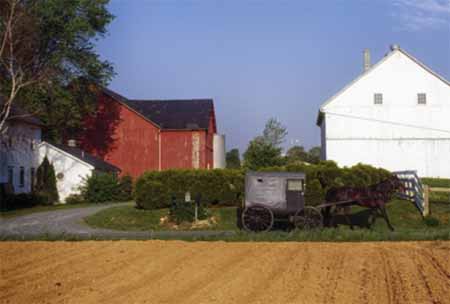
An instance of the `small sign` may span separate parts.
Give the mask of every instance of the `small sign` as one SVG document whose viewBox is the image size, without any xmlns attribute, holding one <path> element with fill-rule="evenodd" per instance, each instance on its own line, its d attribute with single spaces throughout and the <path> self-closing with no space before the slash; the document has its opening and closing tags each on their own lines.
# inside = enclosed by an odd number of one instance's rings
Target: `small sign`
<svg viewBox="0 0 450 304">
<path fill-rule="evenodd" d="M 190 192 L 186 192 L 185 195 L 185 202 L 190 202 L 191 200 L 191 196 Z"/>
</svg>

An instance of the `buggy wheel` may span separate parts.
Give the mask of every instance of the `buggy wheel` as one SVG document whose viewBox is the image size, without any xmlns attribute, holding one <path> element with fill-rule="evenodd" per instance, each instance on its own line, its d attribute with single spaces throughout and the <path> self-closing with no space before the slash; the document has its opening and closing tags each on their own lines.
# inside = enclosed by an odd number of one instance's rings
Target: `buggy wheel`
<svg viewBox="0 0 450 304">
<path fill-rule="evenodd" d="M 245 230 L 255 232 L 263 232 L 268 231 L 272 228 L 274 221 L 274 216 L 272 211 L 266 207 L 262 206 L 253 206 L 249 207 L 246 207 L 242 213 L 242 224 Z"/>
<path fill-rule="evenodd" d="M 294 218 L 294 224 L 296 228 L 307 230 L 315 229 L 319 229 L 323 227 L 323 218 L 321 212 L 316 208 L 311 206 L 307 206 L 303 209 L 298 211 L 297 212 Z"/>
</svg>

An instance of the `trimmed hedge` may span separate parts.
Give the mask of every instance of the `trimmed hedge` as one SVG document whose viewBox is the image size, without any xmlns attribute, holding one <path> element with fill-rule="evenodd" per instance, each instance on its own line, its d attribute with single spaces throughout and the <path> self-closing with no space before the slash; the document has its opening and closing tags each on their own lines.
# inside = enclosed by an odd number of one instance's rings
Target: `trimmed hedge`
<svg viewBox="0 0 450 304">
<path fill-rule="evenodd" d="M 190 192 L 192 198 L 201 193 L 203 202 L 207 205 L 215 204 L 240 206 L 242 202 L 242 196 L 244 192 L 245 174 L 244 170 L 222 169 L 214 170 L 180 170 L 154 171 L 145 173 L 137 180 L 134 193 L 137 206 L 144 209 L 150 209 L 169 208 L 172 196 L 182 200 L 186 192 Z M 306 183 L 305 200 L 308 205 L 317 205 L 324 201 L 326 191 L 332 187 L 347 186 L 363 187 L 375 184 L 390 177 L 391 173 L 387 170 L 375 168 L 367 165 L 359 164 L 349 168 L 340 168 L 333 162 L 328 161 L 313 165 L 289 165 L 285 167 L 276 167 L 266 168 L 260 171 L 269 171 L 306 172 Z"/>
<path fill-rule="evenodd" d="M 170 207 L 171 199 L 173 195 L 179 200 L 184 198 L 186 192 L 190 192 L 191 197 L 195 197 L 200 193 L 202 197 L 202 202 L 208 206 L 212 204 L 231 205 L 239 205 L 240 197 L 244 190 L 244 171 L 232 169 L 217 169 L 213 170 L 179 170 L 153 171 L 144 173 L 136 182 L 134 194 L 137 206 L 144 209 L 151 209 L 166 208 Z"/>
</svg>

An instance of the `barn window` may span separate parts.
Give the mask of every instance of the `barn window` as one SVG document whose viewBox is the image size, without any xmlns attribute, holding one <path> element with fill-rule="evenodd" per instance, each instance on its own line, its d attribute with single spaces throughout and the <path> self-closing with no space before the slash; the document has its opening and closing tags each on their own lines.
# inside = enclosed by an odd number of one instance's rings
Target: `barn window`
<svg viewBox="0 0 450 304">
<path fill-rule="evenodd" d="M 382 93 L 375 93 L 374 96 L 374 104 L 379 105 L 383 104 L 383 97 Z"/>
<path fill-rule="evenodd" d="M 20 167 L 19 181 L 19 185 L 20 187 L 24 187 L 25 183 L 25 171 L 24 167 Z"/>
<path fill-rule="evenodd" d="M 427 101 L 426 98 L 426 93 L 418 93 L 417 96 L 417 100 L 419 105 L 426 105 Z"/>
</svg>

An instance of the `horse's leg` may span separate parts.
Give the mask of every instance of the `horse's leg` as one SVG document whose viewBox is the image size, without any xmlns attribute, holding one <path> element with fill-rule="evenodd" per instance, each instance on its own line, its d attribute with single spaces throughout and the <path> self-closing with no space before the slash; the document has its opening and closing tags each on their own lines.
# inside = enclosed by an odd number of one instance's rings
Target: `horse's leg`
<svg viewBox="0 0 450 304">
<path fill-rule="evenodd" d="M 331 210 L 331 219 L 330 226 L 336 228 L 338 227 L 338 225 L 335 221 L 337 213 L 338 215 L 339 209 L 339 208 L 335 206 L 333 207 L 335 208 L 331 207 L 332 212 Z"/>
<path fill-rule="evenodd" d="M 371 210 L 368 220 L 368 228 L 371 229 L 373 228 L 371 227 L 375 224 L 377 216 L 377 209 L 373 208 L 369 209 Z"/>
<path fill-rule="evenodd" d="M 324 221 L 324 226 L 328 227 L 329 225 L 329 216 L 330 212 L 329 207 L 326 207 L 321 210 L 321 211 Z"/>
<path fill-rule="evenodd" d="M 391 231 L 394 231 L 394 229 L 390 222 L 386 211 L 385 206 L 381 206 L 383 207 L 379 207 L 380 210 L 388 226 Z"/>
<path fill-rule="evenodd" d="M 331 205 L 330 207 L 329 205 L 327 208 L 326 206 L 327 221 L 327 225 L 328 227 L 332 227 L 333 223 L 332 209 Z"/>
</svg>

